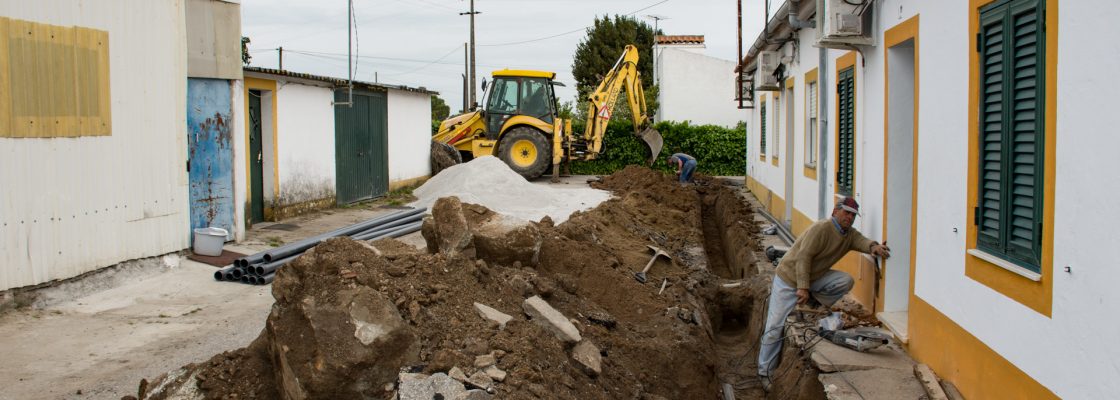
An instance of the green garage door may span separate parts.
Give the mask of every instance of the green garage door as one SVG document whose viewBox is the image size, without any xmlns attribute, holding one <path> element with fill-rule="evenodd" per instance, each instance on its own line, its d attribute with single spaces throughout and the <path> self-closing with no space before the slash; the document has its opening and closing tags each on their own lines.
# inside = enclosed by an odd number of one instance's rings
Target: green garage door
<svg viewBox="0 0 1120 400">
<path fill-rule="evenodd" d="M 354 90 L 352 106 L 335 105 L 336 147 L 336 196 L 338 204 L 347 204 L 384 195 L 388 191 L 387 140 L 387 109 L 386 94 L 382 92 L 370 92 Z M 349 98 L 346 88 L 335 91 L 336 102 L 345 102 Z"/>
</svg>

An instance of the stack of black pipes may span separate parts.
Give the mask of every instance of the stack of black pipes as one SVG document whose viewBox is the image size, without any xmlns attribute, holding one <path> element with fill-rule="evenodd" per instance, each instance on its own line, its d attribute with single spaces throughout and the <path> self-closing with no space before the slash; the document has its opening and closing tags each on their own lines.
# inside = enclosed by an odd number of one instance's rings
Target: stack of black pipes
<svg viewBox="0 0 1120 400">
<path fill-rule="evenodd" d="M 399 211 L 288 244 L 238 259 L 231 265 L 215 272 L 214 276 L 216 280 L 237 282 L 260 285 L 269 284 L 274 279 L 276 270 L 297 257 L 307 250 L 330 238 L 347 236 L 355 240 L 374 240 L 387 237 L 399 237 L 420 230 L 426 207 Z"/>
</svg>

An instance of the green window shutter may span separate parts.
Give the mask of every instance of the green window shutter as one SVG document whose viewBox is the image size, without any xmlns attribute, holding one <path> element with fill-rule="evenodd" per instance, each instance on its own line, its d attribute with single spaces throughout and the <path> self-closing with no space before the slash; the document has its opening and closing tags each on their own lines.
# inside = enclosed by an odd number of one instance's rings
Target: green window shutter
<svg viewBox="0 0 1120 400">
<path fill-rule="evenodd" d="M 976 222 L 978 226 L 978 245 L 981 249 L 998 254 L 1004 253 L 1002 231 L 1002 199 L 1003 187 L 1002 144 L 1004 119 L 1004 53 L 1006 10 L 1002 8 L 983 10 L 980 16 L 981 30 L 979 38 L 980 64 L 979 157 L 979 185 Z"/>
<path fill-rule="evenodd" d="M 981 10 L 981 26 L 979 50 L 981 54 L 980 165 L 979 194 L 977 215 L 979 247 L 1036 272 L 1040 271 L 1043 174 L 1044 127 L 1044 9 L 1040 0 L 1011 0 L 997 2 Z"/>
<path fill-rule="evenodd" d="M 853 194 L 854 172 L 854 77 L 854 66 L 840 72 L 837 85 L 838 101 L 838 129 L 837 158 L 838 162 L 837 175 L 838 193 L 849 196 Z"/>
<path fill-rule="evenodd" d="M 766 129 L 767 115 L 766 106 L 766 102 L 762 102 L 760 111 L 761 127 L 761 154 L 763 155 L 767 154 L 766 151 L 766 140 L 767 136 Z"/>
<path fill-rule="evenodd" d="M 1008 73 L 1013 77 L 1009 81 L 1008 111 L 1009 115 L 1006 138 L 1008 191 L 1007 202 L 1008 216 L 1007 255 L 1015 261 L 1028 264 L 1037 272 L 1041 260 L 1040 231 L 1043 180 L 1042 165 L 1043 160 L 1044 72 L 1044 45 L 1042 9 L 1039 0 L 1020 0 L 1009 3 L 1009 20 Z"/>
</svg>

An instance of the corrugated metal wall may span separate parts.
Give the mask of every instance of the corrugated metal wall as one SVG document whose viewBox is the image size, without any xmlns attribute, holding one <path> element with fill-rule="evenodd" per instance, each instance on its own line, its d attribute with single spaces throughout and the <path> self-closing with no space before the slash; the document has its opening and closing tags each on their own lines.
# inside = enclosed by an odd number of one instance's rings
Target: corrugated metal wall
<svg viewBox="0 0 1120 400">
<path fill-rule="evenodd" d="M 87 27 L 108 32 L 112 131 L 110 136 L 63 138 L 0 138 L 0 290 L 67 278 L 126 260 L 153 256 L 183 249 L 189 245 L 189 222 L 186 162 L 186 59 L 185 14 L 183 1 L 89 2 L 75 0 L 0 2 L 0 16 L 56 25 Z"/>
</svg>

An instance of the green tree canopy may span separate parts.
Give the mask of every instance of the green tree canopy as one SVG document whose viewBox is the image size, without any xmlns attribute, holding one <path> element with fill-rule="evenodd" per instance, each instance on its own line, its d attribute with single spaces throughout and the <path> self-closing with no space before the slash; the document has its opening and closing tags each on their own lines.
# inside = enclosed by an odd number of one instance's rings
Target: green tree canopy
<svg viewBox="0 0 1120 400">
<path fill-rule="evenodd" d="M 639 49 L 639 62 L 638 69 L 641 75 L 643 86 L 648 89 L 652 84 L 652 50 L 655 32 L 651 26 L 632 17 L 616 15 L 612 18 L 607 16 L 596 18 L 592 27 L 588 28 L 586 38 L 578 44 L 573 61 L 572 70 L 581 102 L 597 86 L 601 79 L 614 65 L 621 55 L 626 45 L 633 44 Z"/>
<path fill-rule="evenodd" d="M 437 95 L 431 95 L 431 117 L 434 122 L 441 122 L 447 118 L 450 114 L 450 107 L 446 104 L 444 100 Z"/>
</svg>

